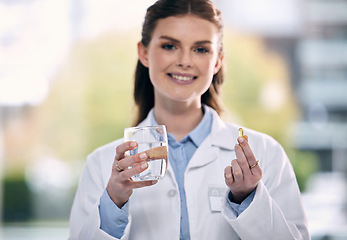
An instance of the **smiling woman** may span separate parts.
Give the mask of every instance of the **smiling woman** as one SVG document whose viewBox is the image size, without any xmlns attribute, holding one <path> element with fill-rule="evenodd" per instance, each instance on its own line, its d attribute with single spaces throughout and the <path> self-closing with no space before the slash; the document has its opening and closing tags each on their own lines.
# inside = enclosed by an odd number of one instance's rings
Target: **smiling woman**
<svg viewBox="0 0 347 240">
<path fill-rule="evenodd" d="M 143 66 L 149 68 L 149 76 L 154 89 L 155 103 L 160 104 L 165 104 L 160 109 L 168 109 L 173 105 L 177 106 L 182 104 L 186 105 L 188 100 L 190 106 L 199 106 L 201 96 L 210 88 L 212 76 L 219 71 L 222 65 L 223 54 L 219 51 L 219 37 L 218 30 L 214 24 L 206 20 L 194 15 L 187 15 L 180 17 L 169 17 L 159 21 L 153 34 L 152 39 L 148 46 L 144 46 L 141 41 L 138 46 L 139 58 Z M 157 113 L 159 118 L 158 122 L 163 114 Z"/>
<path fill-rule="evenodd" d="M 239 125 L 223 121 L 219 115 L 222 107 L 218 95 L 223 79 L 223 66 L 224 56 L 222 44 L 222 30 L 221 13 L 214 6 L 210 0 L 159 0 L 147 9 L 141 40 L 137 45 L 138 61 L 135 76 L 134 96 L 138 111 L 136 122 L 137 126 L 166 125 L 169 153 L 167 173 L 161 180 L 137 181 L 133 177 L 149 169 L 151 158 L 146 151 L 140 152 L 140 142 L 119 139 L 99 148 L 89 155 L 82 175 L 71 212 L 70 225 L 70 239 L 127 239 L 156 240 L 241 239 L 309 239 L 306 219 L 301 200 L 300 193 L 291 164 L 281 145 L 272 138 L 262 133 L 243 127 L 245 135 L 239 137 Z M 132 155 L 126 154 L 132 150 L 139 151 Z"/>
<path fill-rule="evenodd" d="M 215 30 L 213 28 L 209 30 L 217 33 L 212 40 L 217 41 L 218 46 L 216 50 L 221 54 L 223 53 L 223 43 L 222 39 L 223 33 L 223 26 L 220 11 L 214 7 L 211 8 L 211 2 L 207 1 L 198 1 L 198 3 L 192 0 L 193 7 L 187 5 L 187 1 L 174 1 L 168 5 L 164 2 L 158 1 L 148 9 L 144 24 L 143 24 L 141 44 L 145 47 L 149 46 L 152 39 L 152 34 L 157 23 L 158 18 L 164 18 L 172 16 L 182 16 L 188 13 L 190 17 L 197 16 L 201 16 L 200 21 L 205 21 L 215 26 Z M 154 105 L 153 90 L 153 86 L 150 80 L 148 72 L 148 68 L 143 65 L 139 59 L 136 69 L 135 82 L 134 97 L 138 112 L 135 121 L 135 125 L 139 123 L 146 118 L 149 111 Z M 220 87 L 223 82 L 224 73 L 222 64 L 219 71 L 213 76 L 212 83 L 208 90 L 202 96 L 202 103 L 206 104 L 214 108 L 218 113 L 222 113 L 222 104 L 218 96 Z M 179 39 L 172 39 L 170 34 L 156 37 L 168 37 L 165 47 L 174 50 Z M 181 31 L 185 31 L 189 35 L 195 33 L 199 28 L 194 27 L 188 31 L 183 24 Z M 196 39 L 196 44 L 206 43 L 201 41 L 208 41 L 211 39 Z M 165 13 L 161 12 L 161 8 L 167 10 Z M 176 34 L 183 35 L 178 32 L 178 28 Z M 195 45 L 195 51 L 198 49 Z"/>
</svg>

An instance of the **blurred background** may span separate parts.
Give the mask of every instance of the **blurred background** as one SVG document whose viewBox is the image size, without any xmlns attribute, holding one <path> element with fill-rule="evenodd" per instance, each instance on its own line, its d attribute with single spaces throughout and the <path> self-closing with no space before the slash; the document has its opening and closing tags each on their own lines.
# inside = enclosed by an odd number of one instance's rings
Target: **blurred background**
<svg viewBox="0 0 347 240">
<path fill-rule="evenodd" d="M 146 8 L 155 0 L 0 0 L 0 235 L 0 239 L 67 239 L 69 213 L 80 174 L 87 154 L 97 147 L 123 136 L 123 128 L 131 125 L 134 115 L 134 104 L 132 98 L 134 68 L 137 60 L 136 45 L 140 38 L 141 27 Z M 307 212 L 312 239 L 347 239 L 347 189 L 346 185 L 347 161 L 347 0 L 214 0 L 215 4 L 222 10 L 225 24 L 224 43 L 226 55 L 226 79 L 222 94 L 226 110 L 223 118 L 269 134 L 283 145 L 294 167 Z"/>
</svg>

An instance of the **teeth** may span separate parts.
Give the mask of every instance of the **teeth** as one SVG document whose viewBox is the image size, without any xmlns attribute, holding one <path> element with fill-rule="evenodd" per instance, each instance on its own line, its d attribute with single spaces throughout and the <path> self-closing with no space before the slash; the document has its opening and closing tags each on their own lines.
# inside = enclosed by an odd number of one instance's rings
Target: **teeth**
<svg viewBox="0 0 347 240">
<path fill-rule="evenodd" d="M 193 77 L 182 76 L 176 75 L 172 75 L 172 77 L 178 80 L 183 81 L 188 81 L 193 79 Z"/>
</svg>

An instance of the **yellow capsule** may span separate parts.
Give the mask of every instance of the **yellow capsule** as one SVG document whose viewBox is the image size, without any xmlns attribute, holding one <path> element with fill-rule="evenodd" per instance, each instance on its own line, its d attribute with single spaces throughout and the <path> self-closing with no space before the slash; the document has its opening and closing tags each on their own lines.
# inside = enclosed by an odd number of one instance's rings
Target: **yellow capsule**
<svg viewBox="0 0 347 240">
<path fill-rule="evenodd" d="M 242 128 L 239 128 L 239 135 L 240 137 L 244 137 L 244 132 Z"/>
</svg>

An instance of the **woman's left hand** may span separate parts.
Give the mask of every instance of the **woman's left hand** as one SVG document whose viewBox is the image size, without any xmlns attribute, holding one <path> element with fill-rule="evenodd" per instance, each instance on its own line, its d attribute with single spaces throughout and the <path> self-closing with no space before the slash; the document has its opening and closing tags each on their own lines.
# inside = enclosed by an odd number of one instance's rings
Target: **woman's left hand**
<svg viewBox="0 0 347 240">
<path fill-rule="evenodd" d="M 225 168 L 225 181 L 231 192 L 235 203 L 240 203 L 257 187 L 258 183 L 262 177 L 262 170 L 259 165 L 248 143 L 248 135 L 243 137 L 238 137 L 239 144 L 236 144 L 235 147 L 236 159 L 232 160 L 231 165 Z"/>
</svg>

